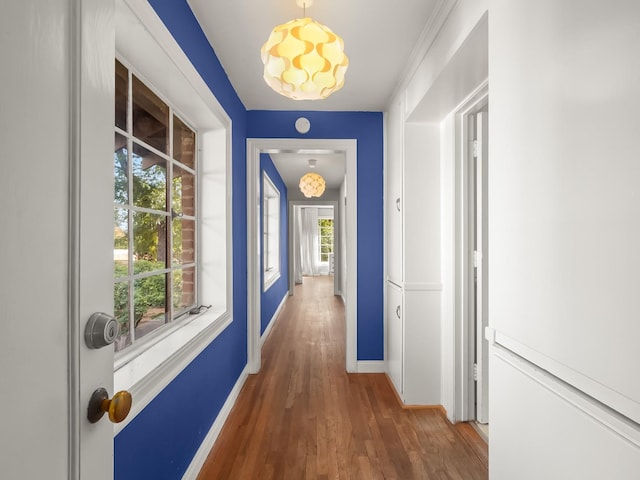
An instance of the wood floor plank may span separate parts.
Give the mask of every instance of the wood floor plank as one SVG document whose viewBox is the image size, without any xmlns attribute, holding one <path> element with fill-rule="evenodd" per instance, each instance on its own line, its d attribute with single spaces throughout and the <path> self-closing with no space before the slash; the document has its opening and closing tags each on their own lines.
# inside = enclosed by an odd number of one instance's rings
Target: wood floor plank
<svg viewBox="0 0 640 480">
<path fill-rule="evenodd" d="M 346 374 L 345 369 L 345 337 L 344 308 L 339 298 L 333 295 L 332 277 L 304 277 L 304 286 L 296 286 L 295 296 L 289 298 L 263 347 L 262 369 L 258 375 L 250 375 L 199 475 L 198 480 L 313 479 L 484 480 L 488 479 L 486 444 L 471 427 L 450 424 L 440 409 L 402 409 L 385 374 Z"/>
</svg>

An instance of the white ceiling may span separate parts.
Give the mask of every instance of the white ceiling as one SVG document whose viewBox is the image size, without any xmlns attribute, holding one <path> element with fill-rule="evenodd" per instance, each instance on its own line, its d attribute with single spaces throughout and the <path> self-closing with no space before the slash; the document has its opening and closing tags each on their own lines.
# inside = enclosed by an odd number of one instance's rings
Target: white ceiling
<svg viewBox="0 0 640 480">
<path fill-rule="evenodd" d="M 344 153 L 321 152 L 307 153 L 288 153 L 270 153 L 271 157 L 284 182 L 288 188 L 297 188 L 301 177 L 306 173 L 314 171 L 320 174 L 325 179 L 326 189 L 339 189 L 345 175 L 346 159 Z M 312 170 L 308 165 L 308 159 L 316 159 L 316 165 Z"/>
<path fill-rule="evenodd" d="M 294 0 L 187 0 L 215 51 L 240 98 L 248 110 L 383 111 L 410 59 L 413 50 L 440 0 L 316 0 L 306 10 L 306 15 L 326 25 L 343 38 L 347 55 L 350 61 L 344 87 L 325 100 L 307 101 L 291 100 L 272 91 L 262 79 L 263 69 L 259 50 L 275 26 L 304 15 Z"/>
<path fill-rule="evenodd" d="M 187 0 L 215 51 L 233 86 L 247 110 L 383 111 L 400 83 L 416 54 L 414 51 L 431 20 L 445 0 L 313 0 L 313 4 L 306 9 L 306 15 L 326 25 L 343 38 L 349 63 L 344 87 L 326 99 L 313 101 L 295 101 L 280 95 L 269 88 L 262 78 L 263 68 L 259 50 L 275 26 L 304 15 L 294 0 Z M 305 168 L 308 155 L 296 157 L 293 153 L 280 157 L 272 154 L 277 167 L 287 186 L 297 188 L 302 164 Z M 342 179 L 344 174 L 344 157 L 339 167 L 336 155 L 317 155 L 319 172 L 328 180 L 328 188 L 337 188 L 333 183 L 333 178 Z M 336 171 L 331 170 L 330 165 L 335 165 Z"/>
</svg>

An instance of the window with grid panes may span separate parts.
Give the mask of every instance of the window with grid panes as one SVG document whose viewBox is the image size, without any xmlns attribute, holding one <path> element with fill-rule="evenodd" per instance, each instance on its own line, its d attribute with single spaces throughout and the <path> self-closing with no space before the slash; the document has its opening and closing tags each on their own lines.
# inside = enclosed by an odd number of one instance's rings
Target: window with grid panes
<svg viewBox="0 0 640 480">
<path fill-rule="evenodd" d="M 280 276 L 280 193 L 265 171 L 263 174 L 263 200 L 262 204 L 263 224 L 263 290 L 266 291 Z"/>
<path fill-rule="evenodd" d="M 318 233 L 319 243 L 318 241 L 319 249 L 319 262 L 325 263 L 329 261 L 329 256 L 333 251 L 333 240 L 334 236 L 333 231 L 334 222 L 333 219 L 321 218 L 318 221 Z"/>
<path fill-rule="evenodd" d="M 115 181 L 114 202 L 114 307 L 121 329 L 115 345 L 116 352 L 129 348 L 167 325 L 180 320 L 196 305 L 197 258 L 196 253 L 197 228 L 196 191 L 197 182 L 196 133 L 170 106 L 121 63 L 116 61 L 114 176 Z"/>
</svg>

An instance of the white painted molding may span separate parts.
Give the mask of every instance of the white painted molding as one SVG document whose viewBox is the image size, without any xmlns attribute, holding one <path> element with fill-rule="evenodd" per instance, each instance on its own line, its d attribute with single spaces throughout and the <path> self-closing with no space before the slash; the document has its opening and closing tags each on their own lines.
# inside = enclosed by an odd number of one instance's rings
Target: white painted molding
<svg viewBox="0 0 640 480">
<path fill-rule="evenodd" d="M 346 252 L 347 266 L 347 276 L 345 314 L 346 346 L 345 364 L 347 372 L 357 372 L 357 190 L 357 139 L 298 139 L 276 138 L 246 138 L 247 150 L 247 242 L 248 336 L 248 361 L 250 373 L 259 373 L 261 357 L 260 330 L 260 276 L 259 253 L 260 240 L 259 215 L 259 170 L 260 154 L 282 151 L 299 151 L 321 149 L 344 153 L 346 158 L 348 203 L 351 207 L 347 211 L 345 236 L 347 240 Z"/>
<path fill-rule="evenodd" d="M 289 295 L 289 290 L 285 294 L 278 307 L 271 318 L 264 332 L 261 337 L 260 342 L 260 346 L 262 347 L 269 335 L 277 319 L 285 305 L 286 302 Z"/>
<path fill-rule="evenodd" d="M 260 147 L 247 140 L 246 178 L 247 190 L 247 323 L 247 352 L 249 373 L 254 374 L 259 372 L 261 364 L 260 325 L 261 311 L 261 297 L 262 291 L 260 285 L 261 270 L 260 265 L 260 200 Z"/>
<path fill-rule="evenodd" d="M 455 8 L 459 0 L 439 0 L 421 33 L 419 38 L 409 57 L 407 65 L 402 73 L 399 77 L 400 79 L 395 87 L 390 99 L 396 98 L 400 93 L 405 91 L 408 83 L 413 77 L 424 58 L 428 52 L 452 10 Z"/>
<path fill-rule="evenodd" d="M 394 281 L 387 277 L 387 282 L 406 292 L 424 291 L 433 292 L 441 292 L 443 289 L 443 283 L 438 283 L 420 282 L 398 283 Z"/>
<path fill-rule="evenodd" d="M 502 350 L 508 350 L 532 365 L 534 369 L 546 371 L 550 375 L 567 384 L 582 395 L 590 397 L 603 404 L 635 424 L 637 430 L 640 426 L 640 403 L 619 393 L 548 356 L 531 348 L 524 344 L 498 331 L 491 329 L 487 329 L 486 335 L 494 339 L 493 348 L 502 347 Z"/>
<path fill-rule="evenodd" d="M 470 372 L 469 344 L 472 333 L 469 328 L 468 309 L 466 302 L 468 283 L 468 256 L 467 233 L 464 227 L 467 223 L 467 202 L 463 186 L 467 175 L 466 162 L 468 144 L 463 140 L 467 135 L 466 116 L 478 109 L 488 101 L 488 83 L 485 79 L 441 122 L 441 239 L 443 251 L 442 267 L 443 289 L 443 298 L 441 318 L 442 336 L 442 401 L 451 422 L 466 421 L 473 418 L 472 397 L 472 384 L 469 380 Z"/>
<path fill-rule="evenodd" d="M 640 448 L 640 431 L 639 424 L 611 408 L 611 405 L 601 403 L 598 399 L 593 397 L 559 377 L 512 350 L 503 346 L 500 342 L 507 340 L 512 348 L 516 345 L 496 331 L 497 342 L 490 347 L 492 355 L 510 365 L 549 391 L 590 417 L 596 422 L 632 443 L 636 448 Z M 540 354 L 534 354 L 534 360 L 540 360 Z M 527 353 L 534 352 L 527 349 Z"/>
<path fill-rule="evenodd" d="M 248 369 L 245 367 L 234 387 L 227 398 L 223 406 L 193 458 L 182 478 L 184 480 L 195 480 L 197 477 L 207 457 L 214 445 L 229 415 L 239 396 L 241 390 L 248 377 Z"/>
<path fill-rule="evenodd" d="M 177 69 L 188 81 L 190 85 L 196 93 L 215 114 L 218 121 L 229 130 L 231 125 L 231 119 L 216 98 L 175 39 L 168 30 L 160 18 L 147 0 L 121 0 L 130 10 L 149 33 L 153 39 L 171 60 Z M 126 23 L 116 34 L 126 33 Z M 212 123 L 209 128 L 217 128 L 220 126 Z M 129 59 L 131 53 L 128 49 L 125 53 Z M 117 51 L 119 46 L 127 42 L 117 42 Z M 227 141 L 230 142 L 230 133 Z M 124 11 L 120 9 L 118 14 Z"/>
<path fill-rule="evenodd" d="M 442 291 L 443 287 L 442 283 L 405 283 L 403 286 L 403 290 L 407 292 L 416 291 L 427 291 L 438 292 Z"/>
<path fill-rule="evenodd" d="M 386 373 L 386 365 L 385 361 L 381 360 L 377 360 L 373 361 L 357 361 L 357 373 Z"/>
</svg>

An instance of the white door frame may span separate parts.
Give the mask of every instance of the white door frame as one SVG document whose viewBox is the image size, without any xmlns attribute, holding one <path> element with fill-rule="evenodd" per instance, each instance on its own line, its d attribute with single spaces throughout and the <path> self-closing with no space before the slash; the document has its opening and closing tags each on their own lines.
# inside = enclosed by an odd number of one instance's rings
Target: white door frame
<svg viewBox="0 0 640 480">
<path fill-rule="evenodd" d="M 85 326 L 93 312 L 113 313 L 113 240 L 113 168 L 110 163 L 113 156 L 113 119 L 115 39 L 115 4 L 113 0 L 107 1 L 93 0 L 80 2 L 73 0 L 71 22 L 74 49 L 71 60 L 71 136 L 69 183 L 69 333 L 68 338 L 70 434 L 69 478 L 84 478 L 89 471 L 95 479 L 112 478 L 113 467 L 113 426 L 106 417 L 92 425 L 87 419 L 87 407 L 93 391 L 103 386 L 113 396 L 113 370 L 114 354 L 112 345 L 96 350 L 87 349 L 84 338 Z M 96 79 L 97 69 L 105 76 Z"/>
<path fill-rule="evenodd" d="M 457 351 L 455 352 L 456 406 L 460 405 L 460 421 L 475 420 L 475 399 L 473 365 L 473 357 L 476 340 L 474 329 L 475 325 L 475 309 L 473 295 L 473 234 L 472 227 L 473 215 L 470 194 L 474 188 L 473 172 L 469 161 L 473 157 L 469 117 L 482 109 L 488 102 L 488 85 L 486 84 L 469 98 L 456 113 L 456 135 L 457 143 L 455 167 L 457 171 L 456 176 L 458 181 L 456 198 L 460 201 L 455 205 L 457 222 L 456 223 L 456 263 L 457 267 L 455 276 L 456 296 L 459 303 L 456 309 L 456 330 L 458 335 L 456 339 Z"/>
<path fill-rule="evenodd" d="M 476 148 L 475 185 L 474 196 L 476 202 L 471 220 L 475 217 L 476 229 L 476 248 L 478 252 L 475 262 L 477 266 L 476 272 L 474 313 L 472 317 L 475 322 L 473 341 L 475 345 L 476 370 L 475 395 L 475 421 L 484 424 L 488 423 L 488 344 L 484 336 L 485 329 L 488 325 L 487 299 L 488 287 L 487 263 L 488 259 L 487 214 L 488 203 L 487 198 L 488 136 L 488 113 L 483 110 L 475 114 Z M 470 275 L 473 281 L 473 274 L 471 270 Z"/>
<path fill-rule="evenodd" d="M 288 229 L 288 237 L 289 241 L 288 256 L 289 292 L 290 297 L 294 295 L 295 285 L 295 278 L 294 253 L 299 247 L 295 241 L 295 234 L 296 222 L 295 209 L 298 207 L 319 207 L 328 206 L 333 207 L 334 217 L 334 266 L 339 266 L 341 257 L 341 237 L 342 233 L 340 226 L 339 200 L 326 201 L 294 200 L 289 202 L 288 209 L 289 218 Z M 333 280 L 334 286 L 334 295 L 340 295 L 340 287 L 341 273 L 340 268 L 334 268 Z"/>
<path fill-rule="evenodd" d="M 346 253 L 346 292 L 342 292 L 345 300 L 346 348 L 346 372 L 357 372 L 357 201 L 357 168 L 357 141 L 353 139 L 299 139 L 247 138 L 247 277 L 248 365 L 249 373 L 258 373 L 261 366 L 260 317 L 261 290 L 260 285 L 261 272 L 260 263 L 260 153 L 301 152 L 315 153 L 319 150 L 344 153 L 346 160 L 346 190 L 347 194 L 346 217 Z"/>
<path fill-rule="evenodd" d="M 473 259 L 470 253 L 470 211 L 469 186 L 473 179 L 468 160 L 472 146 L 468 143 L 469 133 L 469 116 L 481 110 L 488 102 L 488 81 L 480 85 L 448 116 L 443 125 L 442 187 L 443 217 L 443 260 L 442 264 L 445 294 L 443 297 L 444 309 L 450 313 L 443 318 L 443 342 L 451 346 L 446 350 L 451 357 L 443 359 L 443 363 L 452 366 L 452 379 L 443 379 L 443 391 L 446 402 L 445 406 L 449 419 L 453 422 L 475 420 L 474 404 L 475 400 L 473 374 L 472 368 L 475 337 L 473 327 L 473 310 L 469 303 L 469 299 L 473 301 L 471 288 Z"/>
</svg>

